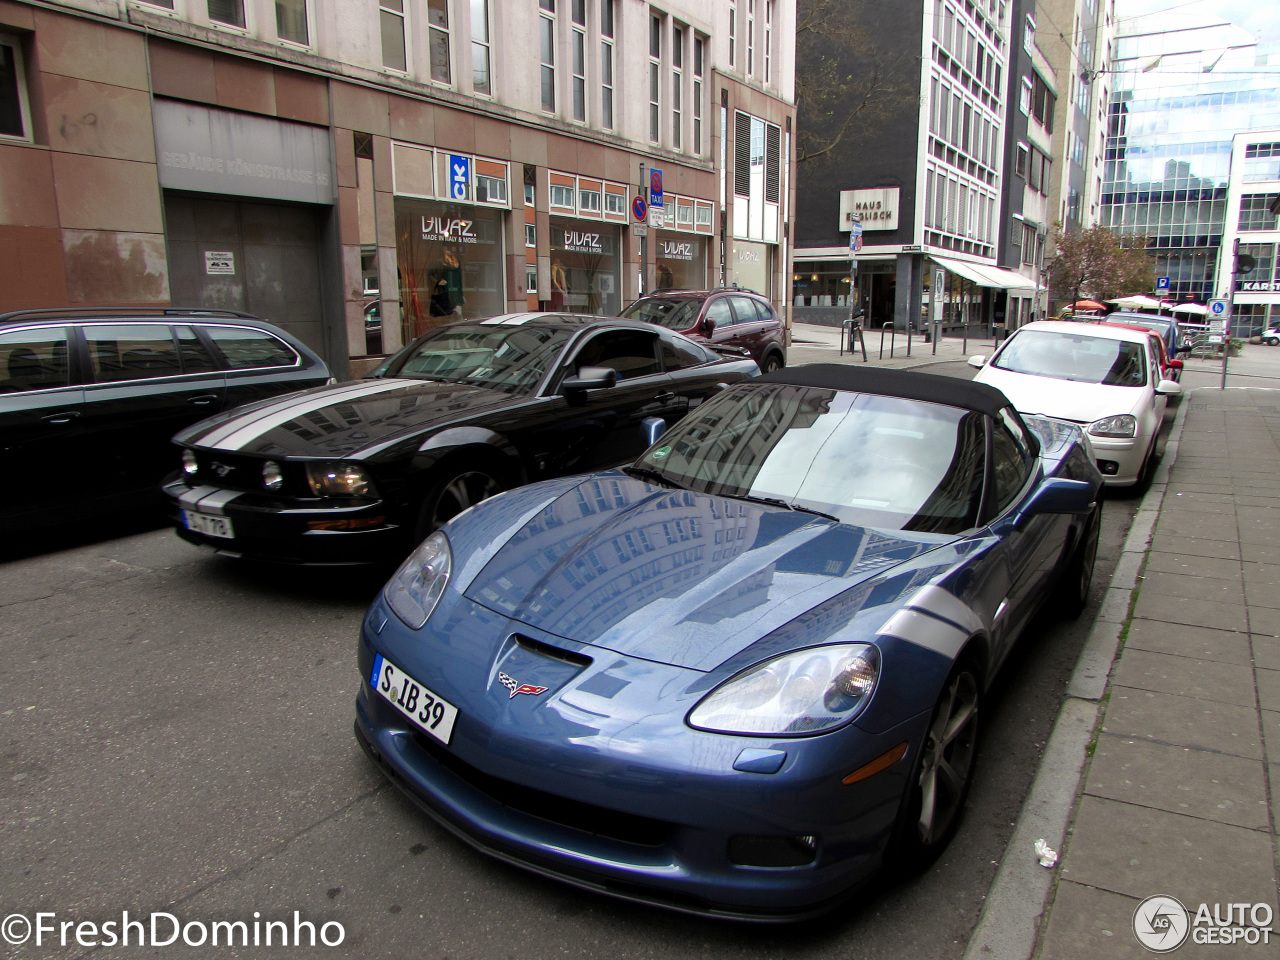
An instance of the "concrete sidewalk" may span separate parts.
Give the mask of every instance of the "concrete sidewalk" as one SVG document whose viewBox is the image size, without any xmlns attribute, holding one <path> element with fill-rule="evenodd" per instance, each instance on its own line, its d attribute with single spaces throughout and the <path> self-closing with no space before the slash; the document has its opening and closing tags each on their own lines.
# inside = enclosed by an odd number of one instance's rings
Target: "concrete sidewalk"
<svg viewBox="0 0 1280 960">
<path fill-rule="evenodd" d="M 919 334 L 913 334 L 909 345 L 906 333 L 898 332 L 895 336 L 891 330 L 869 329 L 864 331 L 868 365 L 897 368 L 926 367 L 934 363 L 962 360 L 974 354 L 990 355 L 993 351 L 993 339 L 970 338 L 966 341 L 958 337 L 941 337 L 935 352 L 933 343 L 924 341 Z M 789 366 L 811 363 L 864 363 L 861 351 L 852 354 L 845 350 L 841 356 L 841 328 L 795 322 L 792 328 L 792 343 L 788 349 L 787 362 Z"/>
<path fill-rule="evenodd" d="M 1186 395 L 1157 480 L 1143 501 L 1123 557 L 1068 692 L 1068 697 L 965 958 L 1135 958 L 1152 956 L 1135 935 L 1135 924 L 1166 947 L 1188 930 L 1177 956 L 1280 956 L 1280 914 L 1277 910 L 1277 846 L 1280 818 L 1280 390 L 1203 388 Z M 1038 866 L 1030 846 L 1041 836 L 1063 852 L 1056 870 Z M 1164 917 L 1178 911 L 1143 902 L 1156 894 L 1178 899 L 1189 913 L 1166 930 Z M 1236 923 L 1196 922 L 1202 904 L 1225 920 L 1234 903 Z M 1223 935 L 1246 938 L 1228 947 L 1216 941 Z M 1259 926 L 1274 930 L 1267 946 Z"/>
</svg>

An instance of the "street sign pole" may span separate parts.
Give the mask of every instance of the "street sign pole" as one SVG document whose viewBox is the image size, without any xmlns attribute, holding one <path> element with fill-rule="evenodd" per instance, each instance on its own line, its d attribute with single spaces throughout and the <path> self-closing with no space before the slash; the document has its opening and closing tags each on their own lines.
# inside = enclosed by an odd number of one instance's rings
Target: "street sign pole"
<svg viewBox="0 0 1280 960">
<path fill-rule="evenodd" d="M 1228 280 L 1229 285 L 1228 296 L 1227 319 L 1226 321 L 1220 389 L 1225 390 L 1227 381 L 1228 361 L 1231 345 L 1235 301 L 1236 275 L 1239 264 L 1239 238 L 1236 237 L 1233 244 L 1232 262 Z"/>
<path fill-rule="evenodd" d="M 648 241 L 647 236 L 639 236 L 640 250 L 640 274 L 637 294 L 642 295 L 646 292 L 648 261 Z M 644 191 L 645 177 L 645 165 L 642 161 L 639 166 L 639 178 L 640 188 L 638 195 L 642 196 Z"/>
</svg>

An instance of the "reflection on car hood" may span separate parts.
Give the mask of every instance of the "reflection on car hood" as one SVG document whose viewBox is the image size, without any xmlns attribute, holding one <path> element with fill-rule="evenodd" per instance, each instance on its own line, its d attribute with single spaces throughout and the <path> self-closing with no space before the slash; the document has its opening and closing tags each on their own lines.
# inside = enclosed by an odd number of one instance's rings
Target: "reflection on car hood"
<svg viewBox="0 0 1280 960">
<path fill-rule="evenodd" d="M 410 379 L 387 378 L 351 382 L 313 389 L 279 399 L 240 408 L 201 422 L 177 435 L 176 441 L 211 449 L 277 456 L 301 456 L 346 457 L 465 414 L 513 400 L 512 395 L 477 386 Z"/>
<path fill-rule="evenodd" d="M 839 524 L 802 512 L 647 484 L 616 471 L 588 476 L 518 527 L 464 592 L 471 601 L 548 633 L 648 660 L 706 671 L 795 618 L 892 567 L 957 538 L 893 532 Z"/>
<path fill-rule="evenodd" d="M 1107 416 L 1134 413 L 1150 401 L 1151 387 L 1113 386 L 1022 374 L 1003 370 L 987 365 L 975 379 L 1000 389 L 1019 412 L 1063 419 L 1086 424 Z"/>
</svg>

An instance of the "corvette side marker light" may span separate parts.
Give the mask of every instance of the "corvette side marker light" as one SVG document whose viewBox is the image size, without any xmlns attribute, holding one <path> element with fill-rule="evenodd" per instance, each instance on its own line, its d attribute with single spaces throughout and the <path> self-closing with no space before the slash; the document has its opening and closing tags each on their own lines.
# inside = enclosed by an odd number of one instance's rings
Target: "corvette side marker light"
<svg viewBox="0 0 1280 960">
<path fill-rule="evenodd" d="M 872 761 L 856 770 L 843 778 L 842 783 L 848 785 L 868 778 L 896 763 L 904 757 L 908 748 L 908 743 L 904 741 Z"/>
</svg>

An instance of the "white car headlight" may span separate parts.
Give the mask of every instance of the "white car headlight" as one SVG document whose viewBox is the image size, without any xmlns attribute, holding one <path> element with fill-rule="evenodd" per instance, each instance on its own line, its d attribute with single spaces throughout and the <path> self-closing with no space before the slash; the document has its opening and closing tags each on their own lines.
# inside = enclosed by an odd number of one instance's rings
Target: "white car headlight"
<svg viewBox="0 0 1280 960">
<path fill-rule="evenodd" d="M 868 702 L 878 679 L 879 657 L 876 647 L 865 644 L 841 644 L 799 650 L 756 665 L 716 688 L 691 711 L 687 721 L 695 728 L 728 733 L 788 735 L 819 733 L 844 723 Z"/>
<path fill-rule="evenodd" d="M 421 628 L 429 618 L 448 582 L 452 564 L 451 549 L 447 537 L 438 530 L 426 538 L 400 568 L 388 583 L 384 590 L 388 603 L 399 618 L 414 629 Z"/>
<path fill-rule="evenodd" d="M 1109 438 L 1131 438 L 1136 436 L 1137 422 L 1134 416 L 1126 414 L 1107 417 L 1098 420 L 1089 425 L 1087 432 L 1093 436 Z"/>
</svg>

